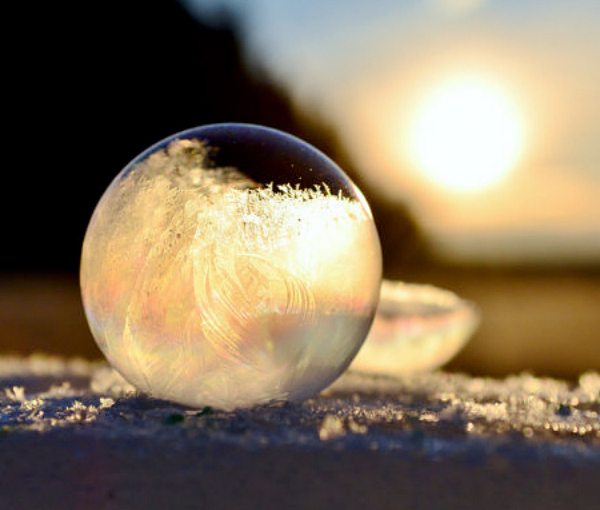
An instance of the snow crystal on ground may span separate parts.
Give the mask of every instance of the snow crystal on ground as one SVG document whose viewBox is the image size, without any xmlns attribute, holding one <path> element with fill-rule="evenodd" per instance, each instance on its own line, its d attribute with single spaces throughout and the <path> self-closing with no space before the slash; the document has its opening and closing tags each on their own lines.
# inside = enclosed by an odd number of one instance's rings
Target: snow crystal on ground
<svg viewBox="0 0 600 510">
<path fill-rule="evenodd" d="M 208 408 L 192 409 L 140 395 L 105 363 L 33 355 L 28 358 L 0 357 L 0 430 L 5 434 L 23 434 L 30 431 L 43 432 L 66 428 L 78 434 L 129 438 L 153 436 L 165 440 L 193 439 L 202 443 L 220 442 L 253 449 L 285 445 L 306 448 L 360 449 L 390 451 L 419 449 L 425 456 L 442 457 L 477 450 L 487 455 L 513 447 L 532 455 L 559 455 L 583 461 L 600 462 L 600 374 L 584 373 L 576 384 L 524 374 L 503 379 L 476 378 L 461 374 L 438 372 L 415 375 L 401 379 L 348 372 L 318 396 L 300 403 L 282 403 L 229 412 Z"/>
</svg>

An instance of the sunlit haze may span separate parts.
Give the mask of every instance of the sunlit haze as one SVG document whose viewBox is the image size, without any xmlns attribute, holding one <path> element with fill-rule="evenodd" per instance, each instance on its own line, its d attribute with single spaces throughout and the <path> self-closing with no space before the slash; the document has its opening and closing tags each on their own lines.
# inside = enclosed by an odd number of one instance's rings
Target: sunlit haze
<svg viewBox="0 0 600 510">
<path fill-rule="evenodd" d="M 460 191 L 475 191 L 495 184 L 511 170 L 521 149 L 523 136 L 520 118 L 514 107 L 494 85 L 478 79 L 471 78 L 456 80 L 443 84 L 429 96 L 417 113 L 410 137 L 411 153 L 416 165 L 437 185 Z"/>
<path fill-rule="evenodd" d="M 239 13 L 249 56 L 289 89 L 294 99 L 317 112 L 337 129 L 370 190 L 408 205 L 432 241 L 447 257 L 471 261 L 596 262 L 600 260 L 600 64 L 600 3 L 595 0 L 501 0 L 431 0 L 420 2 L 357 1 L 227 0 L 185 0 L 206 15 L 216 6 L 229 6 Z"/>
</svg>

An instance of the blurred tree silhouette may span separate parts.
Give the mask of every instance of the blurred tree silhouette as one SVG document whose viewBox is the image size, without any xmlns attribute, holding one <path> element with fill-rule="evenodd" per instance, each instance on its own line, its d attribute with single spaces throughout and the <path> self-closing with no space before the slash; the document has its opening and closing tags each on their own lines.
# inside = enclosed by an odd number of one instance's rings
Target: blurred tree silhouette
<svg viewBox="0 0 600 510">
<path fill-rule="evenodd" d="M 37 119 L 39 126 L 22 128 L 30 135 L 21 138 L 21 153 L 26 155 L 23 173 L 5 172 L 5 189 L 12 192 L 2 205 L 4 218 L 17 218 L 6 223 L 7 235 L 12 241 L 10 250 L 4 250 L 1 271 L 76 271 L 84 232 L 96 202 L 113 177 L 134 157 L 148 146 L 170 134 L 193 126 L 216 122 L 247 122 L 272 126 L 294 134 L 317 146 L 335 160 L 362 188 L 372 206 L 380 231 L 388 273 L 395 273 L 405 264 L 421 263 L 428 257 L 419 230 L 407 210 L 398 204 L 385 203 L 371 194 L 342 147 L 334 129 L 308 110 L 298 111 L 284 90 L 258 69 L 248 69 L 240 42 L 240 28 L 234 16 L 223 12 L 218 23 L 207 24 L 192 18 L 176 0 L 164 0 L 153 2 L 108 0 L 72 9 L 50 4 L 31 21 L 30 32 L 37 43 L 19 65 L 15 94 L 23 108 L 15 125 Z"/>
</svg>

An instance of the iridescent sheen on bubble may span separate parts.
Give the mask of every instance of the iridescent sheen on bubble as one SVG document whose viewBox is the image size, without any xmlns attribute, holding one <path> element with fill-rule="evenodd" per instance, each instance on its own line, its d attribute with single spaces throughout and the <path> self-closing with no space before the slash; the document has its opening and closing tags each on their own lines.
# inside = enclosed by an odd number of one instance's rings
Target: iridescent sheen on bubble
<svg viewBox="0 0 600 510">
<path fill-rule="evenodd" d="M 369 209 L 359 190 L 332 161 L 308 144 L 276 130 L 249 125 L 223 124 L 198 128 L 174 135 L 142 153 L 116 177 L 98 204 L 87 230 L 82 253 L 81 284 L 85 310 L 94 338 L 112 365 L 134 386 L 150 395 L 192 406 L 213 406 L 227 410 L 277 400 L 299 400 L 313 395 L 331 383 L 348 366 L 362 344 L 372 322 L 379 295 L 381 260 L 379 241 Z"/>
<path fill-rule="evenodd" d="M 452 292 L 429 285 L 405 283 L 398 281 L 383 280 L 379 305 L 374 322 L 364 345 L 350 366 L 353 370 L 397 376 L 439 368 L 457 354 L 465 345 L 480 324 L 480 314 L 478 308 L 472 303 L 461 298 Z"/>
</svg>

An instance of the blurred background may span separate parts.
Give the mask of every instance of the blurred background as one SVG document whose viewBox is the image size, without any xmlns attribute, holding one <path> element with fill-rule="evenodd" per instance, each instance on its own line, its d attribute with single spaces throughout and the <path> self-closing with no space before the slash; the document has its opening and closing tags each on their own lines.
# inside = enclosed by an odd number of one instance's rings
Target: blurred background
<svg viewBox="0 0 600 510">
<path fill-rule="evenodd" d="M 276 127 L 302 137 L 332 157 L 362 189 L 372 207 L 383 245 L 385 277 L 446 287 L 480 304 L 484 322 L 471 342 L 447 368 L 492 376 L 525 371 L 570 379 L 587 370 L 600 370 L 600 4 L 595 0 L 303 0 L 163 0 L 154 2 L 108 0 L 71 7 L 46 4 L 7 17 L 20 29 L 5 62 L 8 141 L 2 179 L 3 246 L 0 252 L 0 353 L 44 352 L 100 358 L 83 317 L 77 281 L 80 247 L 93 208 L 112 178 L 137 154 L 155 142 L 179 130 L 214 122 L 250 122 Z"/>
</svg>

